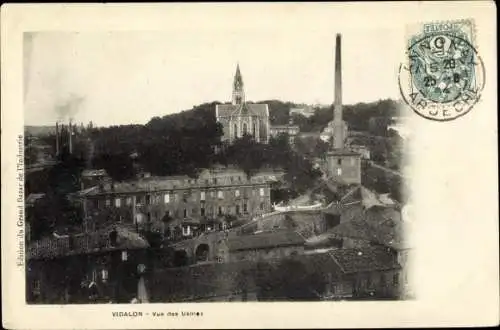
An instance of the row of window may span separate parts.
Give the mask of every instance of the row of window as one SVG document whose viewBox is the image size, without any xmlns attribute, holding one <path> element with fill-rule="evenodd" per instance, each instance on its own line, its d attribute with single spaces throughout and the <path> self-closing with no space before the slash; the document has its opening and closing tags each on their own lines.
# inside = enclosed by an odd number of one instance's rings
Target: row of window
<svg viewBox="0 0 500 330">
<path fill-rule="evenodd" d="M 199 209 L 195 208 L 190 209 L 184 208 L 181 215 L 185 218 L 198 215 L 198 209 L 200 216 L 211 215 L 239 215 L 248 213 L 248 203 L 243 203 L 242 205 L 226 206 L 220 206 L 216 207 L 214 206 L 210 206 L 206 209 L 203 204 Z M 181 216 L 180 211 L 174 212 L 167 210 L 165 213 L 166 216 L 175 217 Z M 265 208 L 265 203 L 261 202 L 258 208 L 263 212 Z"/>
<path fill-rule="evenodd" d="M 143 205 L 160 204 L 162 203 L 167 204 L 171 202 L 178 202 L 180 197 L 179 194 L 168 193 L 161 195 L 152 195 L 136 196 L 136 204 Z M 129 196 L 130 197 L 120 198 L 121 197 L 114 198 L 114 207 L 121 207 L 123 204 L 128 206 L 132 205 L 133 197 Z M 226 196 L 231 195 L 231 191 L 226 191 L 220 190 L 218 191 L 210 191 L 210 197 L 213 198 L 224 199 Z M 205 201 L 207 197 L 205 191 L 201 191 L 199 196 L 201 201 Z M 265 188 L 259 188 L 259 196 L 264 198 L 265 194 Z M 240 189 L 235 189 L 233 197 L 241 197 Z M 184 193 L 182 196 L 183 201 L 186 202 L 190 195 L 189 193 Z M 111 206 L 111 199 L 105 199 L 105 206 Z M 96 198 L 94 201 L 94 205 L 96 208 L 99 206 L 99 202 Z M 252 195 L 255 196 L 256 192 L 255 190 L 252 190 Z M 247 194 L 243 194 L 245 198 Z"/>
</svg>

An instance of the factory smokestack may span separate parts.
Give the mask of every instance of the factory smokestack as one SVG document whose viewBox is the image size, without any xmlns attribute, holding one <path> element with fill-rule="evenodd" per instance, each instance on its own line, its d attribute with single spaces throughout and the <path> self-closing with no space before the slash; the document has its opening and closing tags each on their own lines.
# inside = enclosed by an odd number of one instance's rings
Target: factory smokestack
<svg viewBox="0 0 500 330">
<path fill-rule="evenodd" d="M 72 154 L 72 124 L 70 119 L 69 123 L 69 127 L 68 132 L 69 136 L 68 141 L 69 147 L 68 145 L 69 150 L 69 154 Z"/>
<path fill-rule="evenodd" d="M 337 33 L 336 37 L 335 54 L 335 78 L 334 113 L 333 137 L 334 141 L 334 149 L 343 149 L 344 145 L 344 133 L 342 115 L 342 79 L 341 56 L 341 35 Z"/>
<path fill-rule="evenodd" d="M 60 149 L 59 142 L 59 125 L 57 121 L 56 122 L 56 156 L 60 155 L 59 154 L 59 147 Z"/>
</svg>

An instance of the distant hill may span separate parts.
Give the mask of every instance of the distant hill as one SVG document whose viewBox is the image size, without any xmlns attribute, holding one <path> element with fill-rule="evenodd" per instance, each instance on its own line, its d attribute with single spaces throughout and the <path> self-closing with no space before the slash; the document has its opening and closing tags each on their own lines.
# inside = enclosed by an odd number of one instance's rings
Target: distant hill
<svg viewBox="0 0 500 330">
<path fill-rule="evenodd" d="M 50 134 L 55 134 L 56 128 L 55 126 L 24 126 L 25 133 L 26 135 L 39 136 Z"/>
</svg>

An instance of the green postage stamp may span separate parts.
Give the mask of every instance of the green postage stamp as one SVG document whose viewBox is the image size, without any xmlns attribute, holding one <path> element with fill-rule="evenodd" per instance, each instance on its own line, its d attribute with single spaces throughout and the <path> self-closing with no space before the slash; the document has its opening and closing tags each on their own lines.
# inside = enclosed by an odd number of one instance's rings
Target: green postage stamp
<svg viewBox="0 0 500 330">
<path fill-rule="evenodd" d="M 404 101 L 419 115 L 430 120 L 441 121 L 449 121 L 462 116 L 469 112 L 480 99 L 485 77 L 484 66 L 475 46 L 476 35 L 473 20 L 458 20 L 422 24 L 408 29 L 407 38 L 407 45 L 405 63 L 401 64 L 399 74 L 399 87 Z"/>
</svg>

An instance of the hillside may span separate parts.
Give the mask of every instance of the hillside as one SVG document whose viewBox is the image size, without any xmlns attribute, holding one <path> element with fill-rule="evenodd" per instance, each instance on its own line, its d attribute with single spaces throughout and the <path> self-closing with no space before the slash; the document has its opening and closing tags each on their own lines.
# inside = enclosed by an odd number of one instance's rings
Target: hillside
<svg viewBox="0 0 500 330">
<path fill-rule="evenodd" d="M 55 134 L 56 128 L 55 126 L 24 126 L 25 134 L 25 135 L 40 136 L 44 135 Z"/>
</svg>

